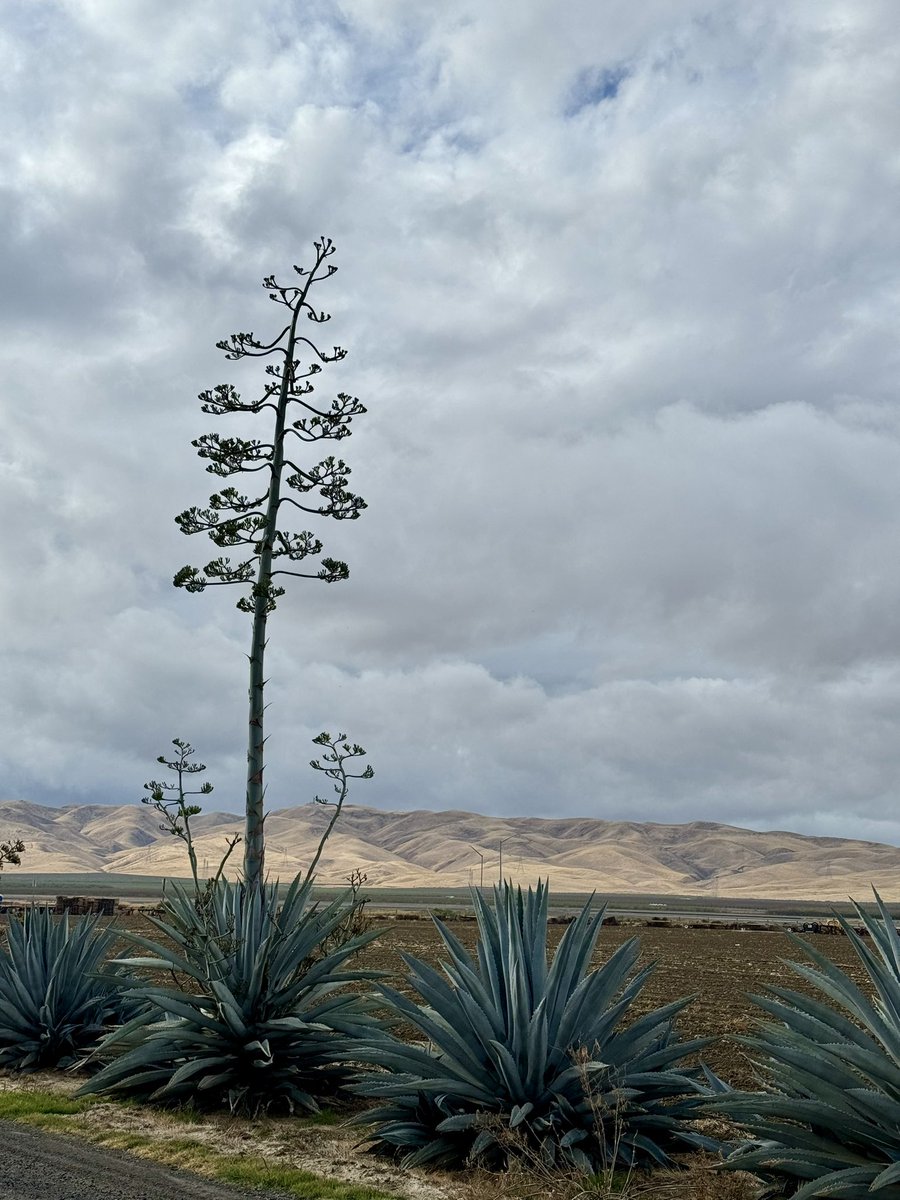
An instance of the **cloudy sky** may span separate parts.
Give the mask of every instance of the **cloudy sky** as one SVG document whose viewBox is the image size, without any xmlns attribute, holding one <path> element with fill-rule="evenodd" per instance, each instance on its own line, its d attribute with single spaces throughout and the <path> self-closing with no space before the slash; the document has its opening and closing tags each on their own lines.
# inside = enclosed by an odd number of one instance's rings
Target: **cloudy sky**
<svg viewBox="0 0 900 1200">
<path fill-rule="evenodd" d="M 341 450 L 369 507 L 361 520 L 317 527 L 329 553 L 351 564 L 347 584 L 293 580 L 270 623 L 268 800 L 273 809 L 308 801 L 320 784 L 306 766 L 319 729 L 346 730 L 366 747 L 378 775 L 351 799 L 389 809 L 454 807 L 499 814 L 719 822 L 900 842 L 900 205 L 900 11 L 894 0 L 569 0 L 333 0 L 6 0 L 0 37 L 0 322 L 0 617 L 0 796 L 50 804 L 136 801 L 173 736 L 194 742 L 217 788 L 210 807 L 239 810 L 243 802 L 249 625 L 228 588 L 193 596 L 171 587 L 174 571 L 218 553 L 204 537 L 184 538 L 172 517 L 215 489 L 189 442 L 225 424 L 199 412 L 198 391 L 231 380 L 249 397 L 262 378 L 226 362 L 214 343 L 234 330 L 277 331 L 260 279 L 310 261 L 313 238 L 331 235 L 340 271 L 316 297 L 334 316 L 326 334 L 351 352 L 320 377 L 319 396 L 351 391 L 370 409 Z"/>
</svg>

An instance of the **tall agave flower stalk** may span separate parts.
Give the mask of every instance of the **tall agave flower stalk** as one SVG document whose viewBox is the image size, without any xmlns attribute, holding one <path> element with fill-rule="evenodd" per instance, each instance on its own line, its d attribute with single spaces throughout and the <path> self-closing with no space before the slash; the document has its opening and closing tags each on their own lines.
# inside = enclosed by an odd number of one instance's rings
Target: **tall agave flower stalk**
<svg viewBox="0 0 900 1200">
<path fill-rule="evenodd" d="M 310 903 L 311 881 L 297 878 L 279 904 L 276 884 L 253 890 L 218 880 L 199 912 L 195 897 L 177 888 L 165 899 L 166 920 L 152 919 L 167 944 L 130 934 L 133 943 L 151 952 L 149 956 L 124 959 L 121 965 L 183 979 L 183 986 L 136 985 L 130 994 L 145 1006 L 141 1014 L 105 1039 L 96 1056 L 105 1066 L 81 1090 L 172 1104 L 191 1103 L 199 1107 L 227 1106 L 234 1112 L 254 1113 L 280 1106 L 292 1111 L 316 1111 L 318 1098 L 331 1093 L 345 1081 L 358 1039 L 375 1036 L 380 1026 L 373 1014 L 371 1000 L 344 986 L 378 978 L 381 974 L 348 968 L 348 958 L 378 934 L 372 930 L 324 951 L 328 937 L 346 917 L 346 904 L 341 897 L 321 909 Z"/>
<path fill-rule="evenodd" d="M 134 1012 L 134 1004 L 123 995 L 128 982 L 108 963 L 118 931 L 99 927 L 97 918 L 85 917 L 71 923 L 68 915 L 56 921 L 48 909 L 30 908 L 21 920 L 11 915 L 8 930 L 8 947 L 0 951 L 0 1067 L 25 1071 L 69 1066 L 82 1054 L 94 1048 L 104 1035 Z"/>
<path fill-rule="evenodd" d="M 673 1021 L 688 1000 L 679 1000 L 625 1025 L 625 1015 L 651 974 L 652 966 L 636 970 L 639 948 L 636 938 L 624 944 L 593 972 L 588 968 L 604 915 L 587 904 L 566 931 L 549 966 L 547 955 L 548 888 L 540 882 L 535 892 L 504 885 L 494 890 L 493 908 L 473 890 L 479 937 L 474 959 L 442 921 L 434 919 L 448 955 L 442 974 L 419 959 L 403 954 L 420 1004 L 385 986 L 379 990 L 394 1012 L 419 1030 L 424 1044 L 409 1046 L 388 1035 L 360 1052 L 365 1061 L 383 1070 L 366 1074 L 353 1090 L 383 1102 L 363 1119 L 375 1127 L 375 1147 L 398 1153 L 406 1164 L 458 1165 L 476 1159 L 489 1166 L 504 1166 L 515 1155 L 591 1173 L 617 1165 L 668 1164 L 671 1148 L 715 1145 L 689 1127 L 705 1088 L 697 1070 L 683 1067 L 683 1059 L 706 1045 L 709 1039 L 680 1041 Z"/>
<path fill-rule="evenodd" d="M 265 367 L 267 381 L 255 400 L 245 401 L 230 383 L 201 393 L 202 410 L 215 416 L 254 416 L 268 423 L 267 441 L 209 433 L 193 441 L 200 457 L 208 460 L 207 471 L 225 480 L 240 474 L 253 476 L 251 496 L 230 485 L 210 496 L 207 508 L 193 506 L 175 517 L 184 534 L 206 533 L 217 547 L 244 555 L 240 562 L 223 555 L 200 567 L 187 565 L 175 574 L 174 585 L 195 593 L 214 586 L 238 585 L 246 588 L 236 607 L 252 616 L 250 661 L 246 803 L 244 845 L 244 879 L 251 891 L 261 887 L 264 880 L 265 729 L 265 655 L 268 639 L 268 618 L 284 590 L 280 578 L 288 576 L 335 582 L 349 578 L 348 564 L 322 555 L 323 543 L 311 530 L 290 531 L 290 515 L 305 521 L 307 517 L 356 520 L 367 505 L 347 488 L 351 468 L 332 454 L 313 464 L 302 455 L 320 441 L 341 441 L 350 435 L 353 420 L 367 410 L 356 398 L 341 392 L 328 404 L 311 400 L 322 366 L 342 360 L 347 352 L 337 345 L 327 353 L 301 332 L 308 321 L 320 326 L 331 318 L 310 303 L 311 290 L 336 272 L 332 239 L 315 241 L 315 261 L 310 269 L 294 266 L 297 284 L 281 286 L 272 275 L 262 281 L 272 301 L 286 309 L 282 331 L 269 342 L 242 331 L 216 344 L 230 360 L 273 358 Z M 309 569 L 316 557 L 321 565 Z"/>
<path fill-rule="evenodd" d="M 839 922 L 867 973 L 870 996 L 822 953 L 799 938 L 792 939 L 810 961 L 790 964 L 814 995 L 779 987 L 771 988 L 771 996 L 752 996 L 754 1003 L 772 1018 L 761 1022 L 756 1036 L 739 1039 L 753 1051 L 766 1088 L 763 1093 L 735 1092 L 714 1101 L 714 1108 L 740 1123 L 750 1138 L 729 1157 L 726 1167 L 750 1171 L 768 1181 L 766 1196 L 807 1200 L 824 1196 L 850 1200 L 900 1200 L 900 937 L 888 910 L 876 892 L 877 917 L 856 906 L 857 917 L 872 940 L 869 946 L 842 917 Z"/>
</svg>

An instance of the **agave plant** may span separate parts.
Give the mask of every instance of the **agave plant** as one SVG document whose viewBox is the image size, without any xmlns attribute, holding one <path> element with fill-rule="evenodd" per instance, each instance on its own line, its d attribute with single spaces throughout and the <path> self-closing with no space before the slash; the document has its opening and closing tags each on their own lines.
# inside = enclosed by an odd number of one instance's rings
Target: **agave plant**
<svg viewBox="0 0 900 1200">
<path fill-rule="evenodd" d="M 323 942 L 346 917 L 346 905 L 341 897 L 321 909 L 310 903 L 311 879 L 296 878 L 280 905 L 275 884 L 249 890 L 219 879 L 203 901 L 176 887 L 165 901 L 165 918 L 152 921 L 169 942 L 166 946 L 135 935 L 131 938 L 153 956 L 122 959 L 122 966 L 172 975 L 182 986 L 136 985 L 130 994 L 145 1005 L 144 1011 L 105 1040 L 96 1054 L 104 1068 L 81 1089 L 82 1094 L 100 1092 L 164 1103 L 217 1107 L 227 1104 L 231 1110 L 253 1113 L 280 1105 L 291 1111 L 316 1111 L 317 1098 L 344 1083 L 356 1039 L 373 1036 L 380 1027 L 369 1000 L 342 985 L 381 977 L 379 973 L 346 968 L 347 960 L 378 933 L 369 931 L 322 953 Z"/>
<path fill-rule="evenodd" d="M 782 987 L 771 988 L 771 996 L 751 997 L 773 1020 L 761 1022 L 756 1036 L 739 1039 L 754 1050 L 767 1087 L 763 1093 L 734 1092 L 715 1102 L 714 1108 L 738 1121 L 752 1137 L 729 1156 L 726 1166 L 753 1172 L 768 1182 L 767 1196 L 791 1196 L 795 1200 L 824 1196 L 853 1200 L 876 1196 L 889 1200 L 900 1199 L 900 938 L 889 913 L 876 891 L 877 917 L 856 906 L 857 917 L 871 938 L 871 948 L 842 917 L 838 919 L 867 973 L 872 993 L 871 998 L 823 954 L 797 937 L 793 939 L 814 965 L 797 961 L 790 965 L 813 991 L 813 996 Z"/>
<path fill-rule="evenodd" d="M 84 917 L 70 923 L 68 915 L 57 921 L 48 909 L 31 907 L 20 921 L 15 915 L 10 918 L 7 947 L 0 951 L 0 1067 L 24 1071 L 68 1066 L 83 1052 L 94 1048 L 101 1038 L 133 1011 L 133 1004 L 124 998 L 125 981 L 107 962 L 118 931 L 98 927 L 98 918 Z"/>
<path fill-rule="evenodd" d="M 449 958 L 441 973 L 419 960 L 403 954 L 420 1004 L 385 986 L 379 990 L 394 1012 L 418 1029 L 428 1044 L 407 1046 L 388 1033 L 364 1051 L 365 1061 L 384 1070 L 365 1074 L 353 1090 L 385 1102 L 359 1119 L 375 1125 L 375 1147 L 401 1154 L 405 1164 L 457 1165 L 476 1160 L 488 1166 L 504 1166 L 515 1155 L 536 1156 L 546 1165 L 595 1172 L 612 1167 L 670 1163 L 669 1151 L 679 1144 L 712 1148 L 714 1143 L 689 1128 L 705 1089 L 696 1070 L 674 1067 L 709 1040 L 680 1041 L 673 1020 L 688 1001 L 679 1000 L 623 1026 L 625 1015 L 653 968 L 635 969 L 640 949 L 636 938 L 624 943 L 600 968 L 587 973 L 604 912 L 592 913 L 590 900 L 567 928 L 549 967 L 547 960 L 548 889 L 540 882 L 535 892 L 505 885 L 494 890 L 493 908 L 473 890 L 479 937 L 475 959 L 442 922 L 434 918 Z"/>
</svg>

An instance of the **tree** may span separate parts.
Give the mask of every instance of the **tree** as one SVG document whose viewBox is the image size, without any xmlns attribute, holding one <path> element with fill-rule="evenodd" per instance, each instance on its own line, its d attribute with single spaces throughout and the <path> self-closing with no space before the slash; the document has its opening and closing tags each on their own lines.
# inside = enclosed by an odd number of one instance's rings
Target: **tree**
<svg viewBox="0 0 900 1200">
<path fill-rule="evenodd" d="M 260 887 L 264 873 L 264 776 L 265 652 L 267 644 L 267 620 L 284 590 L 275 577 L 292 576 L 335 582 L 349 578 L 348 564 L 323 556 L 317 571 L 290 570 L 278 563 L 300 564 L 322 554 L 323 544 L 311 530 L 295 532 L 284 528 L 283 515 L 288 511 L 341 520 L 356 519 L 367 505 L 346 487 L 351 468 L 331 455 L 311 467 L 296 462 L 293 457 L 295 446 L 349 437 L 353 418 L 367 411 L 357 399 L 341 392 L 326 408 L 312 403 L 313 379 L 326 364 L 342 360 L 347 352 L 336 345 L 328 354 L 297 330 L 302 315 L 317 325 L 329 321 L 330 315 L 313 307 L 308 298 L 313 286 L 331 277 L 338 267 L 328 262 L 335 250 L 330 238 L 314 242 L 316 257 L 311 270 L 294 266 L 300 285 L 280 286 L 272 275 L 262 281 L 272 301 L 285 307 L 290 315 L 286 325 L 273 341 L 263 342 L 252 333 L 239 332 L 216 344 L 230 360 L 275 357 L 264 369 L 268 378 L 258 399 L 246 403 L 229 383 L 200 394 L 202 411 L 215 415 L 272 413 L 271 441 L 207 434 L 193 441 L 200 457 L 209 460 L 207 471 L 222 478 L 260 473 L 266 485 L 262 493 L 248 497 L 231 485 L 210 496 L 208 508 L 192 507 L 174 518 L 184 534 L 207 533 L 218 548 L 244 547 L 247 557 L 234 565 L 229 557 L 217 557 L 203 567 L 185 566 L 175 576 L 174 585 L 196 593 L 209 586 L 250 585 L 236 607 L 252 615 L 244 867 L 245 882 L 252 889 Z M 300 353 L 312 359 L 304 368 Z"/>
</svg>

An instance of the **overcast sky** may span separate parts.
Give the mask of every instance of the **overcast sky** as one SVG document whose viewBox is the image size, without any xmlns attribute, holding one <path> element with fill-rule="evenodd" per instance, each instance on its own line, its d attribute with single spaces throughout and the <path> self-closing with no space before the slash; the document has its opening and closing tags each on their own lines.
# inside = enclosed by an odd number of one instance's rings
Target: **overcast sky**
<svg viewBox="0 0 900 1200">
<path fill-rule="evenodd" d="M 199 411 L 197 392 L 230 380 L 249 398 L 264 377 L 233 369 L 214 344 L 234 330 L 278 331 L 260 279 L 310 262 L 314 237 L 332 236 L 340 272 L 315 297 L 334 316 L 326 337 L 351 353 L 320 376 L 319 397 L 350 391 L 370 409 L 340 448 L 369 507 L 359 521 L 316 526 L 329 553 L 351 564 L 347 584 L 292 580 L 270 623 L 268 804 L 275 809 L 307 801 L 322 784 L 306 767 L 319 729 L 345 730 L 366 747 L 377 775 L 350 799 L 388 809 L 457 807 L 495 814 L 710 821 L 900 842 L 900 204 L 900 9 L 894 0 L 479 0 L 350 0 L 319 4 L 269 0 L 6 0 L 0 37 L 0 320 L 3 324 L 0 420 L 0 797 L 52 804 L 135 802 L 173 736 L 194 742 L 216 787 L 209 808 L 243 807 L 249 621 L 224 587 L 196 597 L 171 587 L 174 571 L 219 553 L 203 536 L 183 537 L 172 518 L 216 489 L 190 438 L 235 429 Z"/>
</svg>

